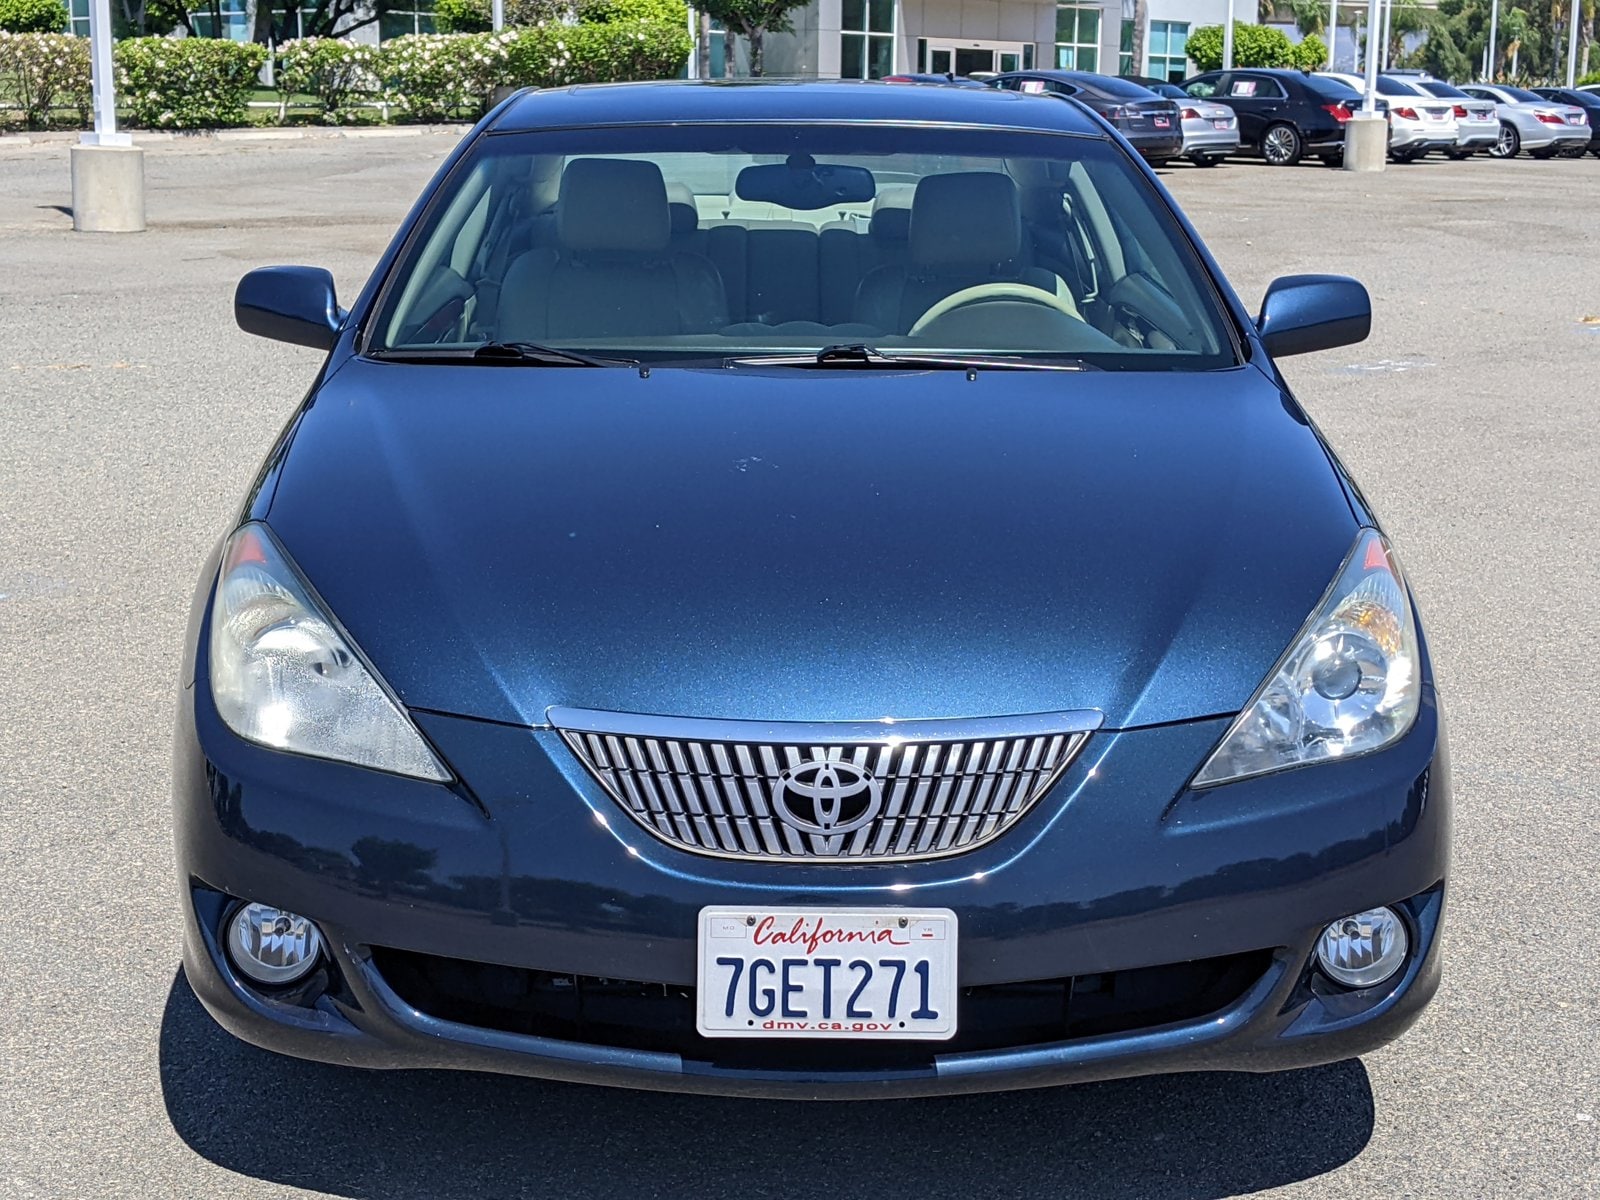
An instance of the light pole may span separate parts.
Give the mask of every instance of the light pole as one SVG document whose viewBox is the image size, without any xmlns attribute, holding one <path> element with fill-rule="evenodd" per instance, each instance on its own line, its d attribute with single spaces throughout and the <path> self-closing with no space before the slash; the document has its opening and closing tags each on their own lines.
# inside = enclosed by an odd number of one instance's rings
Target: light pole
<svg viewBox="0 0 1600 1200">
<path fill-rule="evenodd" d="M 1497 56 L 1497 33 L 1499 0 L 1492 0 L 1488 48 L 1488 64 L 1486 72 L 1486 82 L 1493 83 L 1496 77 L 1498 61 Z"/>
<path fill-rule="evenodd" d="M 491 9 L 491 23 L 493 31 L 498 32 L 504 28 L 504 0 L 492 0 Z"/>
<path fill-rule="evenodd" d="M 1566 81 L 1565 86 L 1569 89 L 1573 88 L 1575 84 L 1580 12 L 1581 12 L 1581 0 L 1570 0 L 1571 6 L 1571 16 L 1568 48 Z"/>
<path fill-rule="evenodd" d="M 1384 14 L 1382 26 L 1383 30 L 1381 49 L 1381 69 L 1386 72 L 1390 65 L 1390 53 L 1393 0 L 1384 0 L 1383 10 Z"/>
<path fill-rule="evenodd" d="M 1223 26 L 1223 70 L 1229 70 L 1233 69 L 1233 58 L 1234 36 L 1233 21 L 1234 15 L 1233 0 L 1225 0 L 1226 5 Z"/>
<path fill-rule="evenodd" d="M 1330 0 L 1330 14 L 1328 28 L 1328 35 L 1329 57 L 1328 67 L 1330 71 L 1337 69 L 1338 7 L 1338 0 Z"/>
<path fill-rule="evenodd" d="M 131 136 L 117 130 L 115 82 L 112 48 L 112 29 L 109 0 L 91 0 L 89 8 L 91 64 L 94 128 L 81 134 L 79 143 L 69 149 L 74 230 L 92 232 L 135 232 L 145 229 L 143 151 L 133 146 Z"/>
<path fill-rule="evenodd" d="M 1354 171 L 1375 172 L 1384 170 L 1388 141 L 1388 120 L 1377 111 L 1376 87 L 1378 71 L 1378 43 L 1375 36 L 1381 28 L 1380 9 L 1381 0 L 1369 0 L 1366 25 L 1367 33 L 1365 88 L 1360 112 L 1345 122 L 1344 169 Z"/>
</svg>

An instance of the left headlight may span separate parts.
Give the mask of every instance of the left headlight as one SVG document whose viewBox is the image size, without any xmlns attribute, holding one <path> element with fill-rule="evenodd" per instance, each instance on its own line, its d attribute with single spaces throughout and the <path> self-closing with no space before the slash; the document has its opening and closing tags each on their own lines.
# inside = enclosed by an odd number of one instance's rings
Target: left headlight
<svg viewBox="0 0 1600 1200">
<path fill-rule="evenodd" d="M 1398 561 L 1384 538 L 1374 530 L 1363 529 L 1329 589 L 1287 651 L 1193 779 L 1191 787 L 1206 787 L 1277 770 L 1375 751 L 1401 738 L 1414 723 L 1420 703 L 1420 656 L 1416 626 Z"/>
<path fill-rule="evenodd" d="M 311 591 L 265 525 L 250 522 L 234 533 L 226 547 L 212 609 L 209 651 L 211 691 L 221 719 L 242 738 L 277 749 L 364 766 L 426 780 L 445 781 L 452 777 L 406 714 Z"/>
</svg>

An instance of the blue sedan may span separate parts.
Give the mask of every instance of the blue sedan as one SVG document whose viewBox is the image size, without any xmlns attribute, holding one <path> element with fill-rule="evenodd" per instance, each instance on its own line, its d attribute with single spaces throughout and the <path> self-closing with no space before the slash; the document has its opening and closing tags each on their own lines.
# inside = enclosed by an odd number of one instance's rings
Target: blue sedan
<svg viewBox="0 0 1600 1200">
<path fill-rule="evenodd" d="M 1336 275 L 1280 278 L 1251 318 L 1160 183 L 1112 127 L 1088 108 L 995 89 L 787 84 L 625 84 L 517 94 L 491 112 L 443 165 L 348 311 L 325 270 L 266 267 L 240 281 L 235 316 L 246 331 L 326 351 L 326 361 L 202 570 L 190 620 L 177 726 L 174 797 L 188 980 L 216 1020 L 245 1040 L 295 1056 L 372 1068 L 437 1067 L 729 1095 L 846 1099 L 965 1092 L 1194 1069 L 1278 1070 L 1357 1056 L 1401 1034 L 1435 992 L 1449 844 L 1450 775 L 1430 658 L 1398 557 L 1357 488 L 1284 383 L 1274 359 L 1360 341 L 1371 324 L 1367 292 Z"/>
</svg>

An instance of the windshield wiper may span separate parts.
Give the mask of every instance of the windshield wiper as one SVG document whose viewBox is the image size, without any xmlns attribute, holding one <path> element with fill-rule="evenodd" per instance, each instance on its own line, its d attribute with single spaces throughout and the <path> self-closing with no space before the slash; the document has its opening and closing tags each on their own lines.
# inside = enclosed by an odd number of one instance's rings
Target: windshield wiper
<svg viewBox="0 0 1600 1200">
<path fill-rule="evenodd" d="M 931 369 L 979 369 L 1069 371 L 1092 371 L 1101 369 L 1080 359 L 1031 359 L 999 355 L 960 355 L 887 352 L 865 344 L 849 343 L 829 345 L 813 352 L 779 355 L 733 357 L 727 360 L 732 365 L 827 367 L 839 366 L 874 367 L 909 367 Z"/>
<path fill-rule="evenodd" d="M 637 359 L 598 357 L 527 341 L 487 341 L 472 349 L 471 356 L 474 360 L 539 365 L 561 365 L 591 367 L 635 367 L 640 365 Z"/>
</svg>

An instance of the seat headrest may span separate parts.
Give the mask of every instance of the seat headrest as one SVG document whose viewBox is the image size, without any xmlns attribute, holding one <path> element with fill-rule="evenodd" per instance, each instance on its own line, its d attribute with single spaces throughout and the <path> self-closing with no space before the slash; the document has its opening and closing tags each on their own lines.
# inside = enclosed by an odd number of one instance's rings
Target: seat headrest
<svg viewBox="0 0 1600 1200">
<path fill-rule="evenodd" d="M 693 192 L 686 184 L 675 181 L 666 184 L 666 193 L 669 206 L 671 237 L 678 238 L 694 232 L 698 229 L 699 219 L 698 211 Z"/>
<path fill-rule="evenodd" d="M 909 185 L 891 185 L 880 190 L 874 202 L 869 227 L 869 235 L 882 241 L 904 242 L 908 240 L 914 189 Z"/>
<path fill-rule="evenodd" d="M 910 218 L 910 257 L 914 263 L 931 266 L 993 264 L 1016 258 L 1021 251 L 1022 229 L 1017 188 L 1009 176 L 996 172 L 966 172 L 923 177 L 916 187 Z"/>
<path fill-rule="evenodd" d="M 562 248 L 575 251 L 628 252 L 654 252 L 666 248 L 670 240 L 671 220 L 664 181 L 659 167 L 653 163 L 635 160 L 585 158 L 569 161 L 562 175 L 557 220 L 557 239 Z"/>
</svg>

